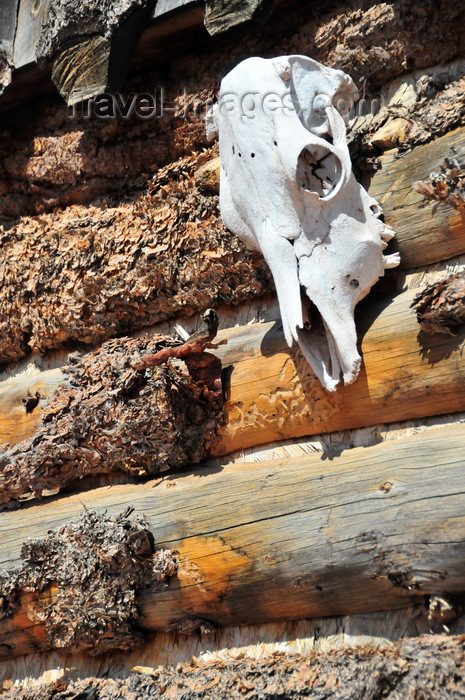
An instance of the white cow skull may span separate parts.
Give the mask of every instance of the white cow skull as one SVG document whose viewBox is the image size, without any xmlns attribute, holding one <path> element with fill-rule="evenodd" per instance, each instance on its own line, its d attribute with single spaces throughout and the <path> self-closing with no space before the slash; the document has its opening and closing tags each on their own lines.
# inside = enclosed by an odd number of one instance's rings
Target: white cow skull
<svg viewBox="0 0 465 700">
<path fill-rule="evenodd" d="M 214 121 L 218 130 L 221 166 L 220 187 L 220 206 L 224 224 L 252 248 L 261 251 L 272 272 L 277 292 L 285 337 L 289 347 L 296 339 L 313 370 L 326 388 L 334 392 L 342 374 L 345 383 L 352 383 L 358 375 L 361 364 L 354 321 L 354 307 L 387 268 L 399 264 L 398 254 L 383 256 L 382 251 L 395 233 L 380 221 L 381 208 L 356 181 L 352 172 L 342 111 L 347 112 L 357 97 L 357 90 L 351 78 L 341 71 L 328 68 L 304 56 L 292 55 L 272 59 L 250 58 L 240 63 L 222 80 L 218 103 L 207 121 L 207 129 L 211 134 Z M 320 312 L 324 327 L 310 327 L 301 299 L 301 287 Z"/>
</svg>

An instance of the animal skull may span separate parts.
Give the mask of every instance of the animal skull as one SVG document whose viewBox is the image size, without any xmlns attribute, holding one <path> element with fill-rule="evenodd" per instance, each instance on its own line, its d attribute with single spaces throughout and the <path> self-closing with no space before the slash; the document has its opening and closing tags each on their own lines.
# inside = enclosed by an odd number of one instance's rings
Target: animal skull
<svg viewBox="0 0 465 700">
<path fill-rule="evenodd" d="M 296 339 L 314 372 L 328 390 L 335 391 L 342 373 L 344 383 L 353 383 L 359 372 L 361 359 L 357 349 L 354 308 L 388 267 L 399 264 L 399 254 L 383 256 L 382 251 L 395 233 L 381 222 L 381 208 L 356 181 L 352 172 L 343 115 L 359 96 L 351 78 L 341 71 L 328 68 L 305 56 L 292 55 L 272 59 L 250 58 L 242 62 L 222 79 L 218 103 L 207 120 L 207 131 L 218 129 L 221 165 L 220 186 L 220 207 L 224 224 L 250 247 L 261 251 L 272 272 L 277 292 L 285 337 L 289 347 Z M 301 288 L 319 310 L 323 326 L 311 326 L 302 303 Z"/>
</svg>

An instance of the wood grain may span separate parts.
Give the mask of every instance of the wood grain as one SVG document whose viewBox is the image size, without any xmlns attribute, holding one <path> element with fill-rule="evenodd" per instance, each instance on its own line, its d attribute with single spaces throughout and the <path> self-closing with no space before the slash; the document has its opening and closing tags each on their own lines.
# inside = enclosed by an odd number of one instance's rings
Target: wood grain
<svg viewBox="0 0 465 700">
<path fill-rule="evenodd" d="M 0 383 L 0 443 L 7 443 L 16 444 L 32 434 L 40 418 L 41 408 L 47 398 L 55 389 L 66 381 L 66 377 L 58 366 L 66 361 L 67 353 L 54 353 L 54 362 L 48 363 L 42 361 L 38 358 L 27 363 L 21 363 L 18 371 L 11 376 L 6 376 Z M 33 397 L 39 394 L 39 401 L 35 407 L 27 410 L 23 401 L 28 395 Z"/>
<path fill-rule="evenodd" d="M 465 333 L 463 327 L 457 336 L 427 335 L 421 331 L 410 306 L 416 290 L 411 290 L 398 296 L 392 302 L 366 303 L 359 311 L 357 324 L 364 365 L 357 380 L 351 385 L 340 388 L 334 393 L 326 392 L 312 374 L 307 363 L 296 348 L 289 350 L 283 338 L 280 323 L 261 324 L 228 331 L 228 344 L 220 354 L 223 362 L 226 386 L 225 420 L 215 452 L 221 454 L 282 439 L 351 428 L 365 427 L 381 423 L 455 412 L 465 409 L 465 373 L 462 356 Z"/>
<path fill-rule="evenodd" d="M 378 200 L 384 210 L 386 222 L 396 231 L 396 240 L 401 256 L 401 265 L 405 268 L 417 267 L 449 258 L 465 252 L 465 212 L 456 210 L 448 204 L 440 203 L 436 206 L 413 189 L 413 185 L 416 181 L 428 179 L 431 172 L 438 171 L 445 158 L 454 148 L 459 160 L 465 160 L 465 128 L 459 128 L 427 144 L 418 146 L 400 158 L 396 148 L 379 157 L 381 168 L 376 172 L 368 186 L 369 193 Z"/>
<path fill-rule="evenodd" d="M 20 511 L 4 513 L 0 520 L 0 566 L 10 568 L 18 563 L 21 543 L 29 537 L 37 537 L 76 518 L 84 506 L 116 514 L 130 504 L 138 515 L 145 515 L 157 546 L 179 551 L 180 576 L 163 591 L 144 590 L 138 596 L 141 627 L 149 631 L 175 628 L 197 617 L 218 626 L 347 614 L 399 608 L 422 599 L 426 594 L 455 594 L 465 589 L 465 488 L 463 482 L 465 426 L 459 425 L 386 444 L 350 450 L 326 463 L 318 455 L 254 464 L 230 464 L 216 470 L 202 469 L 166 480 L 138 485 L 113 486 L 62 498 Z M 32 594 L 26 594 L 16 616 L 0 621 L 0 653 L 3 658 L 47 647 L 40 626 L 28 620 L 28 610 L 33 608 Z"/>
</svg>

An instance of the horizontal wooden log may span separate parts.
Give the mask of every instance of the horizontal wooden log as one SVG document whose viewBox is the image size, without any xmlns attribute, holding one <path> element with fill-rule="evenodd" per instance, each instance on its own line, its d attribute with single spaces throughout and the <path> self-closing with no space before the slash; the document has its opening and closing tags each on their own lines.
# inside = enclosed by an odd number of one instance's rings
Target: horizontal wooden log
<svg viewBox="0 0 465 700">
<path fill-rule="evenodd" d="M 280 322 L 260 324 L 240 329 L 232 329 L 227 333 L 228 345 L 219 351 L 227 376 L 224 426 L 220 430 L 220 441 L 214 448 L 215 453 L 222 454 L 282 439 L 409 419 L 465 410 L 465 371 L 462 360 L 465 329 L 461 326 L 456 336 L 428 335 L 422 332 L 410 306 L 417 290 L 409 290 L 390 302 L 364 303 L 359 310 L 357 322 L 363 360 L 362 372 L 352 385 L 341 387 L 334 393 L 326 392 L 313 375 L 303 357 L 295 347 L 289 350 L 283 338 Z M 233 368 L 228 376 L 229 364 Z"/>
<path fill-rule="evenodd" d="M 18 564 L 20 546 L 28 537 L 43 537 L 50 528 L 60 527 L 75 519 L 84 507 L 115 514 L 132 505 L 135 515 L 145 515 L 157 547 L 178 551 L 178 573 L 163 591 L 148 589 L 139 592 L 140 628 L 147 630 L 177 629 L 200 620 L 218 626 L 335 615 L 399 608 L 433 594 L 456 595 L 465 590 L 465 488 L 463 482 L 465 425 L 456 426 L 369 448 L 355 448 L 325 463 L 318 455 L 253 464 L 230 464 L 214 470 L 206 468 L 171 479 L 134 486 L 119 485 L 70 496 L 21 511 L 3 513 L 0 519 L 0 565 L 8 569 Z M 4 658 L 45 648 L 50 644 L 34 615 L 34 594 L 28 593 L 14 616 L 0 621 L 0 655 Z"/>
<path fill-rule="evenodd" d="M 68 41 L 61 41 L 59 48 L 55 53 L 52 74 L 52 80 L 69 106 L 108 92 L 112 93 L 120 90 L 132 56 L 143 30 L 147 25 L 156 0 L 150 0 L 144 4 L 136 3 L 132 8 L 130 3 L 126 3 L 123 20 L 117 13 L 112 17 L 115 27 L 95 20 L 97 4 L 82 14 L 78 23 L 69 11 L 69 5 L 65 4 L 60 17 L 62 24 L 61 30 L 67 30 L 69 25 L 74 28 Z M 88 12 L 96 23 L 90 26 L 83 21 Z M 85 28 L 76 33 L 76 25 L 84 24 Z M 81 2 L 76 7 L 81 8 Z"/>
<path fill-rule="evenodd" d="M 228 340 L 227 344 L 214 351 L 223 363 L 223 383 L 226 399 L 224 406 L 224 424 L 219 433 L 219 441 L 211 450 L 216 454 L 223 454 L 266 443 L 320 433 L 456 412 L 465 410 L 465 372 L 462 361 L 465 332 L 462 325 L 455 336 L 426 334 L 422 331 L 410 306 L 418 290 L 411 290 L 400 295 L 390 302 L 364 301 L 359 311 L 357 322 L 363 358 L 361 374 L 354 384 L 339 388 L 334 394 L 325 391 L 296 347 L 288 350 L 279 321 L 221 330 L 217 340 Z M 0 440 L 4 443 L 15 444 L 33 435 L 43 403 L 64 379 L 59 367 L 43 370 L 32 365 L 26 373 L 4 379 L 0 384 Z M 37 406 L 28 414 L 23 400 L 28 394 L 33 397 L 38 391 L 41 398 Z"/>
<path fill-rule="evenodd" d="M 444 160 L 452 151 L 456 151 L 458 159 L 465 161 L 465 128 L 459 128 L 427 144 L 419 146 L 399 158 L 397 149 L 385 153 L 380 159 L 380 169 L 376 171 L 368 187 L 369 193 L 378 200 L 384 210 L 386 221 L 396 232 L 396 243 L 401 255 L 401 265 L 405 268 L 417 267 L 452 257 L 465 252 L 465 210 L 459 210 L 446 203 L 431 203 L 412 187 L 416 181 L 429 179 L 431 172 L 438 171 Z"/>
</svg>

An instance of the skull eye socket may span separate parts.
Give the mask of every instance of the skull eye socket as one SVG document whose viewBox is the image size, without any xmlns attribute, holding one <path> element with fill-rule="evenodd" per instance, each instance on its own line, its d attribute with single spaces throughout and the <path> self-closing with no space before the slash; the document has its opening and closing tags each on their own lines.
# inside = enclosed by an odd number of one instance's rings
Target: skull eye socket
<svg viewBox="0 0 465 700">
<path fill-rule="evenodd" d="M 341 178 L 343 173 L 342 167 L 340 161 L 332 151 L 321 146 L 305 147 L 301 152 L 298 159 L 296 175 L 299 186 L 308 191 L 315 193 L 321 198 L 329 196 L 336 186 Z"/>
</svg>

